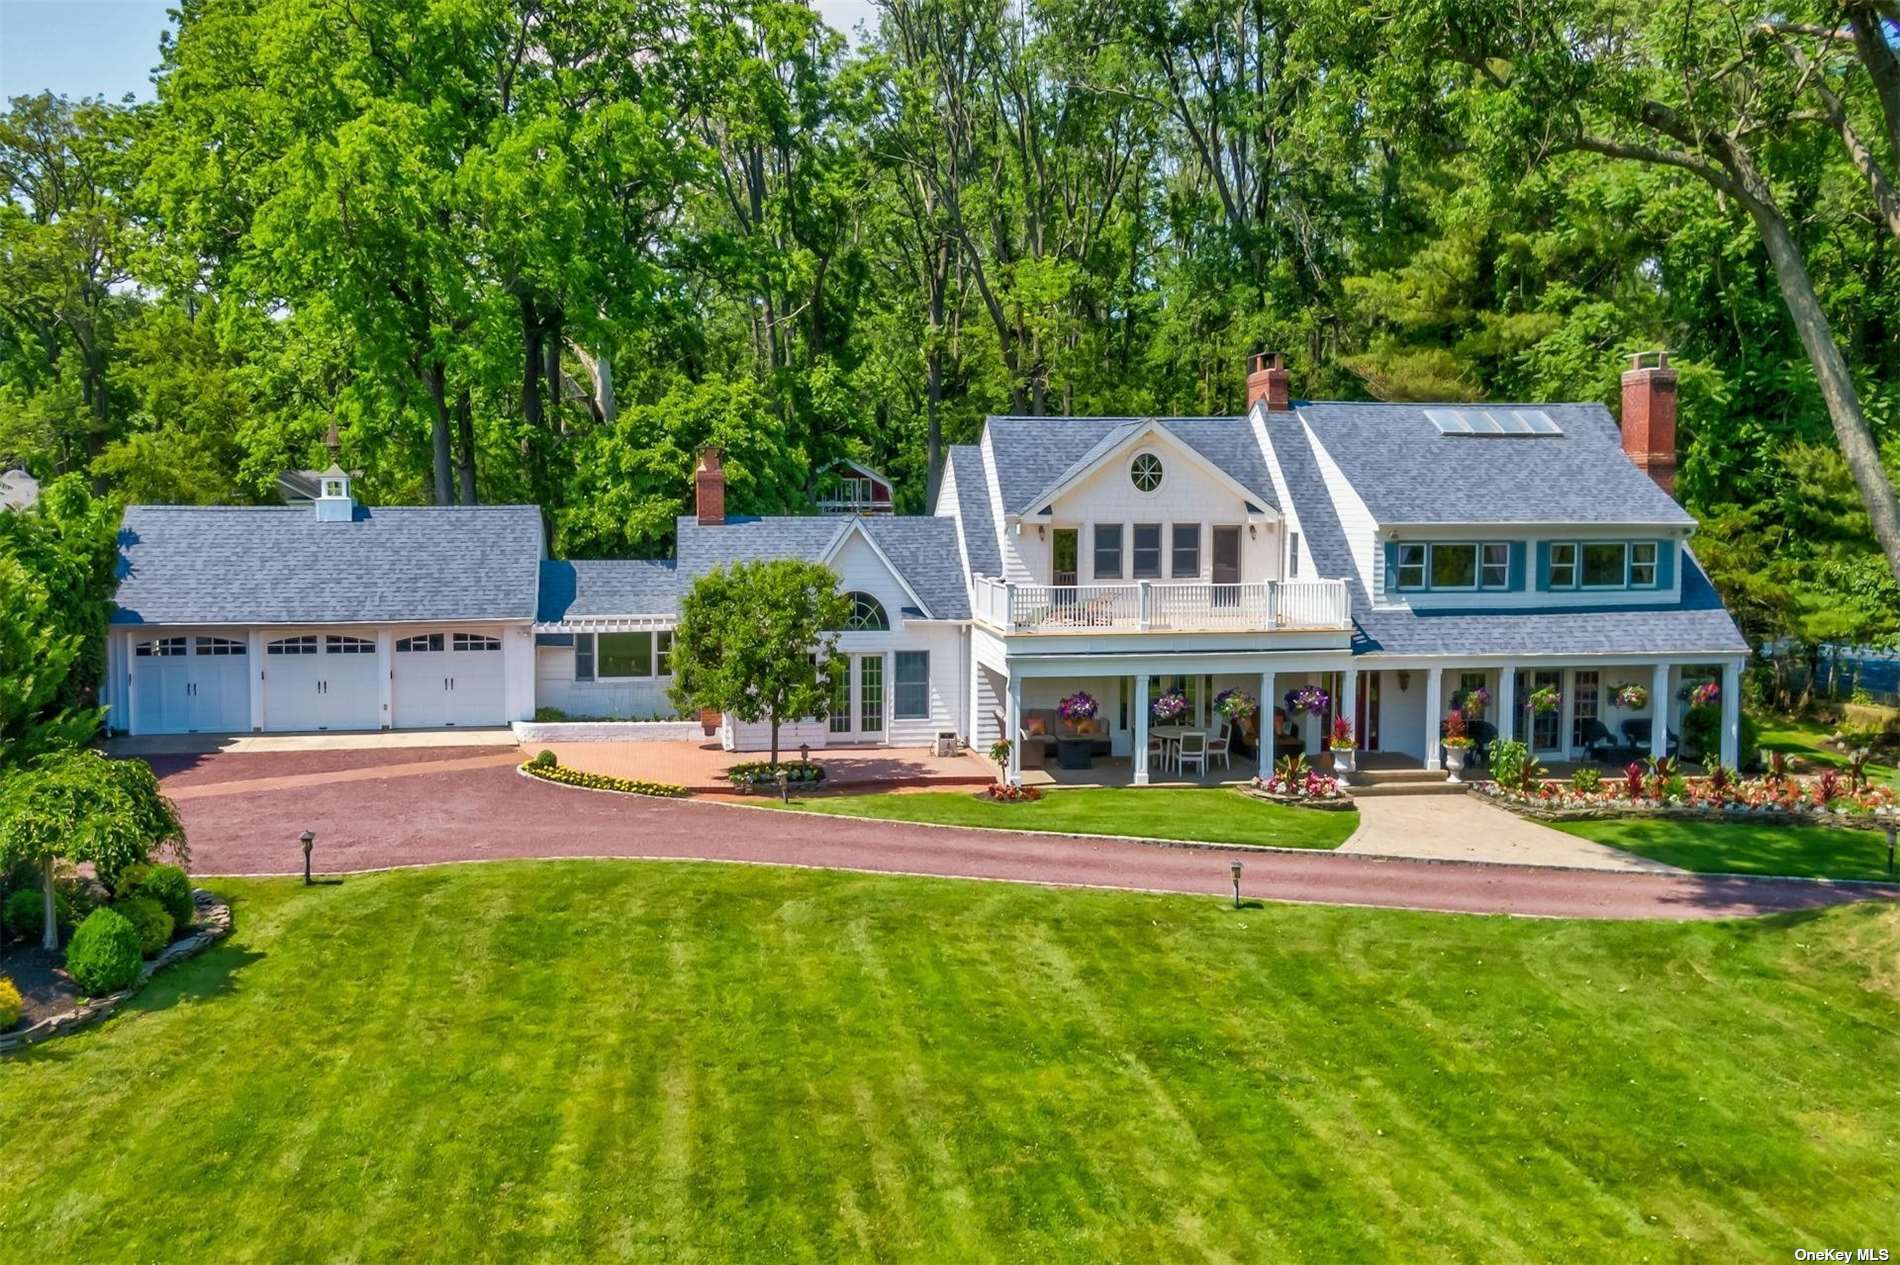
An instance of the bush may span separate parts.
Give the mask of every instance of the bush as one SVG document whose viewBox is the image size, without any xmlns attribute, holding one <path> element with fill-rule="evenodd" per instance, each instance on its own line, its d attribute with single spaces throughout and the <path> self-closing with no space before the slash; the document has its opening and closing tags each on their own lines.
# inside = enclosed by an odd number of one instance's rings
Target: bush
<svg viewBox="0 0 1900 1265">
<path fill-rule="evenodd" d="M 170 943 L 174 927 L 174 919 L 153 897 L 141 895 L 116 902 L 113 907 L 132 924 L 138 935 L 140 952 L 143 958 L 153 958 Z"/>
<path fill-rule="evenodd" d="M 532 767 L 539 769 L 550 769 L 558 766 L 558 760 L 555 754 L 551 750 L 543 749 L 534 756 L 530 763 Z"/>
<path fill-rule="evenodd" d="M 560 723 L 571 719 L 561 708 L 549 706 L 540 706 L 535 709 L 533 718 L 536 723 Z"/>
<path fill-rule="evenodd" d="M 42 930 L 43 904 L 42 892 L 36 888 L 23 887 L 8 894 L 0 917 L 10 938 L 22 941 L 38 941 Z M 56 918 L 63 934 L 71 928 L 71 909 L 56 888 L 55 899 Z"/>
<path fill-rule="evenodd" d="M 120 874 L 115 893 L 120 902 L 137 897 L 145 897 L 154 901 L 170 915 L 175 930 L 189 927 L 196 916 L 190 880 L 180 866 L 140 864 L 128 868 Z"/>
<path fill-rule="evenodd" d="M 114 908 L 97 909 L 83 921 L 74 933 L 66 954 L 66 968 L 76 982 L 88 995 L 99 996 L 126 988 L 138 979 L 141 965 L 140 937 L 132 922 Z"/>
<path fill-rule="evenodd" d="M 1603 780 L 1601 772 L 1596 767 L 1585 766 L 1577 769 L 1572 776 L 1572 785 L 1574 790 L 1582 794 L 1593 794 L 1602 790 Z"/>
<path fill-rule="evenodd" d="M 21 996 L 17 988 L 10 979 L 0 976 L 0 1033 L 9 1030 L 19 1022 L 23 1007 Z"/>
<path fill-rule="evenodd" d="M 1488 752 L 1491 769 L 1494 779 L 1500 786 L 1515 787 L 1519 785 L 1530 756 L 1528 745 L 1522 741 L 1501 739 L 1490 744 Z"/>
<path fill-rule="evenodd" d="M 795 760 L 776 763 L 768 761 L 741 762 L 727 769 L 726 778 L 738 789 L 776 789 L 778 773 L 782 771 L 786 774 L 788 785 L 793 788 L 816 786 L 825 780 L 826 773 L 823 765 L 809 760 Z"/>
</svg>

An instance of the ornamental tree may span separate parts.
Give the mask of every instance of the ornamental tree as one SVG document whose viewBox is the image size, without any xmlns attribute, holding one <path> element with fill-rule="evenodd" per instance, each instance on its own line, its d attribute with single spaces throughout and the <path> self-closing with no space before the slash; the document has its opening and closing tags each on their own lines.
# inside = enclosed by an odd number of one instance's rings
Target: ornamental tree
<svg viewBox="0 0 1900 1265">
<path fill-rule="evenodd" d="M 149 765 L 139 760 L 114 760 L 93 749 L 55 751 L 0 778 L 0 868 L 30 862 L 41 868 L 43 899 L 43 947 L 54 951 L 58 946 L 53 876 L 57 862 L 90 862 L 106 882 L 129 865 L 147 860 L 154 849 L 169 848 L 182 862 L 188 858 L 184 832 L 171 802 L 162 795 Z"/>
<path fill-rule="evenodd" d="M 772 762 L 778 763 L 780 726 L 786 718 L 827 717 L 835 682 L 845 665 L 836 653 L 837 635 L 850 614 L 850 600 L 838 591 L 839 576 L 825 565 L 793 560 L 772 560 L 715 568 L 697 581 L 682 601 L 672 646 L 673 702 L 683 710 L 719 710 L 747 722 L 770 721 Z"/>
</svg>

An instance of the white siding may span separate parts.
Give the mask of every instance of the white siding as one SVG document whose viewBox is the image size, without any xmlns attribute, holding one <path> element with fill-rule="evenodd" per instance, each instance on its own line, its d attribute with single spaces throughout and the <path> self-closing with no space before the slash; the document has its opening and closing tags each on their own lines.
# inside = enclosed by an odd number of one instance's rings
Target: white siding
<svg viewBox="0 0 1900 1265">
<path fill-rule="evenodd" d="M 572 717 L 597 717 L 632 720 L 672 719 L 677 710 L 666 695 L 672 677 L 627 681 L 575 681 L 574 676 L 575 653 L 572 647 L 540 646 L 535 651 L 535 706 L 558 708 Z"/>
</svg>

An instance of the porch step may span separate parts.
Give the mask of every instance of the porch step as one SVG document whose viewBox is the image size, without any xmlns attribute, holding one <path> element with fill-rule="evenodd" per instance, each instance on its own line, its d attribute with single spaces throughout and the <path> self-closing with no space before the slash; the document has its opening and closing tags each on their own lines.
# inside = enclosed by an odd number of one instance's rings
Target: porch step
<svg viewBox="0 0 1900 1265">
<path fill-rule="evenodd" d="M 1349 795 L 1354 799 L 1364 798 L 1410 796 L 1445 796 L 1466 794 L 1468 783 L 1452 783 L 1445 780 L 1442 772 L 1433 780 L 1390 781 L 1367 783 L 1348 782 Z"/>
<path fill-rule="evenodd" d="M 1421 768 L 1362 768 L 1347 776 L 1348 783 L 1355 786 L 1370 786 L 1431 783 L 1444 783 L 1446 779 L 1445 771 Z"/>
</svg>

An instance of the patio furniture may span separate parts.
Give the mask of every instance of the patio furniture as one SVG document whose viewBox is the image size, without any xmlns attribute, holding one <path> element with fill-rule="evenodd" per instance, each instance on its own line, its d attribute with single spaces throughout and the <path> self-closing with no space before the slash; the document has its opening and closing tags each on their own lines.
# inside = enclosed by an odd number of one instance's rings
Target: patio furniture
<svg viewBox="0 0 1900 1265">
<path fill-rule="evenodd" d="M 1065 740 L 1086 743 L 1089 757 L 1111 755 L 1112 743 L 1108 734 L 1101 732 L 1081 732 L 1061 719 L 1055 708 L 1034 708 L 1023 710 L 1017 738 L 1022 753 L 1021 766 L 1025 768 L 1042 767 L 1048 759 L 1061 760 L 1059 746 Z M 1089 764 L 1061 766 L 1087 768 Z"/>
<path fill-rule="evenodd" d="M 1231 726 L 1223 724 L 1220 728 L 1218 736 L 1208 740 L 1205 750 L 1208 761 L 1218 758 L 1224 767 L 1231 770 L 1231 762 L 1230 755 L 1232 739 Z"/>
<path fill-rule="evenodd" d="M 1642 759 L 1650 753 L 1653 728 L 1651 718 L 1633 718 L 1622 721 L 1620 726 L 1625 745 L 1618 754 L 1632 760 Z M 1679 748 L 1679 736 L 1670 731 L 1667 735 L 1666 753 L 1670 758 L 1677 756 Z"/>
<path fill-rule="evenodd" d="M 1150 766 L 1157 766 L 1160 770 L 1165 772 L 1168 767 L 1169 755 L 1169 745 L 1166 739 L 1157 734 L 1151 734 L 1148 741 L 1147 756 L 1147 761 Z"/>
<path fill-rule="evenodd" d="M 1064 735 L 1058 738 L 1056 745 L 1057 763 L 1060 768 L 1068 770 L 1086 770 L 1092 768 L 1093 741 L 1088 737 Z"/>
<path fill-rule="evenodd" d="M 1467 723 L 1467 735 L 1472 741 L 1471 754 L 1472 760 L 1475 764 L 1488 767 L 1490 746 L 1497 740 L 1499 732 L 1494 724 L 1480 720 L 1474 720 Z"/>
<path fill-rule="evenodd" d="M 1615 737 L 1603 722 L 1596 718 L 1586 718 L 1578 722 L 1578 738 L 1586 757 L 1597 762 L 1606 762 L 1617 756 L 1619 748 Z"/>
<path fill-rule="evenodd" d="M 1200 776 L 1205 776 L 1207 769 L 1208 739 L 1204 733 L 1197 731 L 1190 731 L 1180 736 L 1175 756 L 1176 771 L 1185 776 L 1189 765 L 1195 765 Z"/>
</svg>

